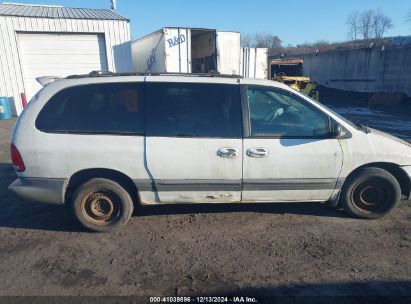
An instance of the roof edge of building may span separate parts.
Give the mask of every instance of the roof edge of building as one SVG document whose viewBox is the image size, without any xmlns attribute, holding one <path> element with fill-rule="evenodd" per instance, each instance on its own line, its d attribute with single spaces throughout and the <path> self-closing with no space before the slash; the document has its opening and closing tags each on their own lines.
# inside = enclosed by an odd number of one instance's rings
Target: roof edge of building
<svg viewBox="0 0 411 304">
<path fill-rule="evenodd" d="M 35 4 L 28 4 L 5 2 L 0 2 L 0 16 L 36 18 L 59 19 L 88 20 L 113 20 L 130 22 L 130 19 L 125 17 L 110 9 L 100 8 L 76 8 L 59 6 Z"/>
</svg>

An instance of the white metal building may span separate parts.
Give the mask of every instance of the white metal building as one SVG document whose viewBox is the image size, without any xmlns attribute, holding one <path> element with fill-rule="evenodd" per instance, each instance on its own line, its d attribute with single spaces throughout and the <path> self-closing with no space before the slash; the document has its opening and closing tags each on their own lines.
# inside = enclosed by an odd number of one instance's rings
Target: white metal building
<svg viewBox="0 0 411 304">
<path fill-rule="evenodd" d="M 41 76 L 63 76 L 88 73 L 94 70 L 108 70 L 118 72 L 127 72 L 132 70 L 130 43 L 130 27 L 129 20 L 108 9 L 82 9 L 48 6 L 13 4 L 0 4 L 0 97 L 9 97 L 14 114 L 19 114 L 22 110 L 22 93 L 29 101 L 41 87 L 35 79 Z"/>
</svg>

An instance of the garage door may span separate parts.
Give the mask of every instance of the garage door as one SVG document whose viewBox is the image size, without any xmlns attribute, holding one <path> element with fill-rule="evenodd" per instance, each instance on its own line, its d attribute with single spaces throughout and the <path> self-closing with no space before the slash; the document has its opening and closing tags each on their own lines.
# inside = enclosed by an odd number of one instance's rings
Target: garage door
<svg viewBox="0 0 411 304">
<path fill-rule="evenodd" d="M 21 34 L 18 35 L 23 76 L 26 94 L 28 101 L 32 98 L 41 87 L 36 78 L 42 76 L 58 76 L 63 77 L 74 74 L 85 74 L 95 70 L 108 70 L 105 42 L 103 34 L 54 34 L 50 33 L 34 34 Z"/>
</svg>

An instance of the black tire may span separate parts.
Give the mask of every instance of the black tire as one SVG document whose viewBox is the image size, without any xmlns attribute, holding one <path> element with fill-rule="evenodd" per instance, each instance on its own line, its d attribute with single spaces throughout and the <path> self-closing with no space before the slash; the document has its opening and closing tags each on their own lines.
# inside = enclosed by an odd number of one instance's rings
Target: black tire
<svg viewBox="0 0 411 304">
<path fill-rule="evenodd" d="M 398 203 L 401 197 L 401 191 L 399 183 L 394 176 L 385 170 L 373 167 L 361 169 L 347 179 L 343 186 L 340 201 L 341 207 L 350 215 L 358 218 L 373 219 L 379 218 L 389 213 Z"/>
<path fill-rule="evenodd" d="M 133 202 L 129 193 L 119 184 L 111 180 L 102 178 L 95 178 L 90 180 L 78 187 L 73 196 L 72 203 L 72 209 L 75 216 L 82 226 L 91 231 L 98 232 L 111 232 L 119 229 L 127 223 L 133 212 Z"/>
</svg>

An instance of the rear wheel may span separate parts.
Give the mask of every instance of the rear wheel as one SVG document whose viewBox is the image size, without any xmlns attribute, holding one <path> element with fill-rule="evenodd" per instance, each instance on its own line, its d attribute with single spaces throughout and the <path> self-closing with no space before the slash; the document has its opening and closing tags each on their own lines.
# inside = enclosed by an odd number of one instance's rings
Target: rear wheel
<svg viewBox="0 0 411 304">
<path fill-rule="evenodd" d="M 342 190 L 340 203 L 342 208 L 349 214 L 356 217 L 370 219 L 382 217 L 391 211 L 398 203 L 400 201 L 401 193 L 400 185 L 393 175 L 383 169 L 377 168 L 363 168 L 352 176 L 348 178 Z"/>
<path fill-rule="evenodd" d="M 109 232 L 117 230 L 126 224 L 133 212 L 133 202 L 129 194 L 120 184 L 108 179 L 98 178 L 94 178 L 79 187 L 74 194 L 72 204 L 73 211 L 75 216 L 82 226 L 92 231 L 99 232 Z"/>
</svg>

